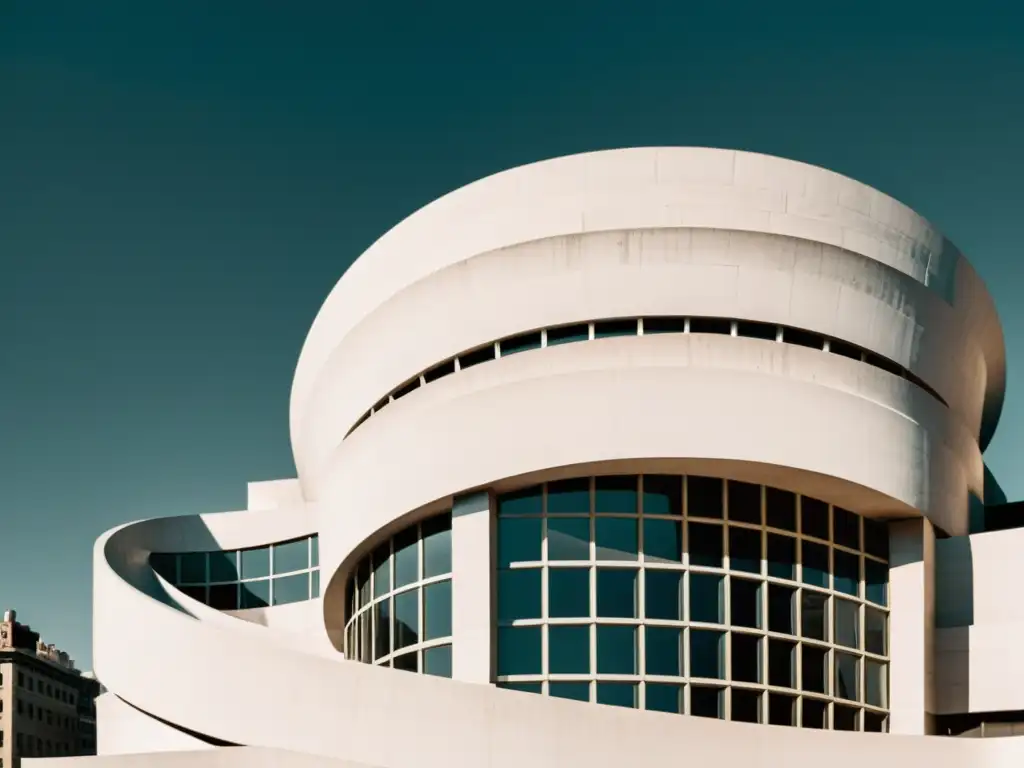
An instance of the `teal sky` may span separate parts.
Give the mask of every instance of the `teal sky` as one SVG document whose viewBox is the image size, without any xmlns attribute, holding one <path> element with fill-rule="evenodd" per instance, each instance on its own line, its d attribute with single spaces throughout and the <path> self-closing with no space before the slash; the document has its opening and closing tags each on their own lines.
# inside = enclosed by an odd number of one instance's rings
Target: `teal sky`
<svg viewBox="0 0 1024 768">
<path fill-rule="evenodd" d="M 1017 374 L 1024 359 L 1024 314 L 1020 227 L 1024 202 L 1024 12 L 925 2 L 860 2 L 821 14 L 830 3 L 694 2 L 572 2 L 462 3 L 209 0 L 0 0 L 0 600 L 90 668 L 92 542 L 105 528 L 133 519 L 244 507 L 246 481 L 289 476 L 293 471 L 286 426 L 290 379 L 303 338 L 323 298 L 354 258 L 379 235 L 422 204 L 481 175 L 545 157 L 610 147 L 650 144 L 724 146 L 777 154 L 825 166 L 878 187 L 932 219 L 968 254 L 993 291 L 1007 334 L 1010 380 L 1006 410 L 987 459 L 1011 498 L 1024 498 L 1024 477 L 1018 463 L 1024 425 L 1024 392 Z"/>
</svg>

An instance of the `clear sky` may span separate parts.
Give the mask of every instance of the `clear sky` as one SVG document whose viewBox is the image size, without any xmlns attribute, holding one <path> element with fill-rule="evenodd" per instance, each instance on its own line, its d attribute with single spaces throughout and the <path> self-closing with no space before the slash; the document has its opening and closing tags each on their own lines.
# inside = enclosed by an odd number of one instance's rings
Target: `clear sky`
<svg viewBox="0 0 1024 768">
<path fill-rule="evenodd" d="M 1012 499 L 1024 497 L 1024 477 L 1019 468 L 1024 397 L 1016 372 L 1024 359 L 1024 267 L 1020 258 L 1024 161 L 1024 23 L 1021 11 L 995 11 L 984 3 L 671 1 L 466 3 L 210 0 L 0 0 L 0 602 L 91 667 L 91 545 L 101 531 L 130 519 L 243 508 L 246 482 L 293 474 L 287 428 L 289 381 L 301 344 L 321 301 L 352 260 L 386 229 L 429 200 L 482 175 L 549 156 L 628 145 L 714 145 L 773 153 L 828 167 L 878 187 L 932 219 L 966 252 L 991 287 L 1007 333 L 1010 379 L 1007 408 L 987 459 Z"/>
</svg>

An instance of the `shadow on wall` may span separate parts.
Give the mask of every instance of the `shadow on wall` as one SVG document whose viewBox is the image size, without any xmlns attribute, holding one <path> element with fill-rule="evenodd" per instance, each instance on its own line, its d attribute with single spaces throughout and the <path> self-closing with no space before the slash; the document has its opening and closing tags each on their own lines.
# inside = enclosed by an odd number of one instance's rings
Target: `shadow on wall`
<svg viewBox="0 0 1024 768">
<path fill-rule="evenodd" d="M 970 628 L 974 623 L 974 566 L 971 536 L 960 536 L 936 541 L 935 563 L 935 680 L 938 699 L 937 710 L 947 713 L 964 713 L 970 711 Z M 936 724 L 938 733 L 945 735 L 956 735 L 965 729 L 953 715 L 939 715 Z"/>
</svg>

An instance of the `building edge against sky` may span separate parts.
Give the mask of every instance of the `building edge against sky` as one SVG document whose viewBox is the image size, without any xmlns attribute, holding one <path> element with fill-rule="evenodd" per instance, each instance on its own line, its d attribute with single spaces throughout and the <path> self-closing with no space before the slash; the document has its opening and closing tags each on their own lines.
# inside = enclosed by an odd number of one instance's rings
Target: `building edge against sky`
<svg viewBox="0 0 1024 768">
<path fill-rule="evenodd" d="M 860 766 L 871 760 L 943 767 L 1021 765 L 1024 740 L 945 736 L 1013 731 L 1024 718 L 1024 605 L 1004 588 L 1024 577 L 1024 530 L 1013 527 L 1012 505 L 986 509 L 983 452 L 999 420 L 1006 375 L 1002 332 L 991 297 L 964 256 L 923 218 L 880 192 L 823 169 L 768 156 L 716 149 L 640 148 L 563 157 L 498 173 L 438 199 L 393 228 L 354 263 L 325 301 L 300 355 L 291 398 L 291 436 L 298 478 L 250 485 L 246 511 L 137 522 L 105 533 L 95 548 L 94 668 L 107 691 L 98 701 L 98 764 L 416 766 L 613 765 L 686 755 L 728 764 Z"/>
</svg>

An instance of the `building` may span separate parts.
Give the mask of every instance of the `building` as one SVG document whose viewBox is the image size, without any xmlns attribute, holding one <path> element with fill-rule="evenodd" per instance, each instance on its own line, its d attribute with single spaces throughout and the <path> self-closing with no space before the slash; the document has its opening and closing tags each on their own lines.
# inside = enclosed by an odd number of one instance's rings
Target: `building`
<svg viewBox="0 0 1024 768">
<path fill-rule="evenodd" d="M 20 766 L 22 757 L 78 756 L 95 754 L 95 699 L 99 692 L 97 683 L 83 676 L 75 667 L 74 661 L 52 644 L 45 644 L 29 625 L 18 623 L 15 610 L 7 610 L 0 625 L 0 768 Z"/>
<path fill-rule="evenodd" d="M 143 754 L 115 765 L 231 765 L 428 767 L 615 766 L 691 761 L 718 765 L 971 768 L 1024 765 L 1024 740 L 956 737 L 1014 733 L 1024 716 L 1024 605 L 1012 585 L 1024 583 L 1024 521 L 987 474 L 982 455 L 999 421 L 1006 380 L 1003 334 L 992 299 L 967 259 L 925 219 L 878 191 L 829 171 L 774 157 L 714 149 L 644 148 L 582 154 L 524 166 L 483 179 L 431 203 L 382 236 L 344 275 L 319 311 L 297 365 L 289 410 L 297 478 L 249 485 L 247 510 L 131 523 L 104 534 L 95 548 L 95 670 L 108 691 L 98 699 L 100 755 Z"/>
</svg>

